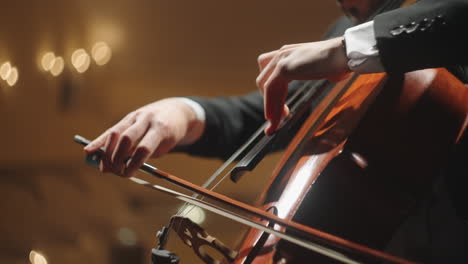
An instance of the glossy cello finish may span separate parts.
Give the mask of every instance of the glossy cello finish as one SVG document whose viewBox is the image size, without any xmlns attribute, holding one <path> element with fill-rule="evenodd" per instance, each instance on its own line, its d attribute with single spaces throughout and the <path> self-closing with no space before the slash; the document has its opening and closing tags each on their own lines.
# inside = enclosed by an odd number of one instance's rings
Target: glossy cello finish
<svg viewBox="0 0 468 264">
<path fill-rule="evenodd" d="M 370 74 L 352 77 L 331 87 L 321 88 L 346 91 L 330 108 L 326 100 L 316 107 L 288 147 L 283 158 L 273 174 L 267 187 L 261 195 L 257 205 L 275 210 L 279 217 L 293 220 L 355 242 L 377 249 L 383 250 L 397 227 L 430 191 L 434 180 L 438 175 L 465 125 L 465 121 L 468 111 L 468 89 L 444 68 L 416 71 L 402 75 Z M 334 262 L 253 229 L 246 235 L 235 263 L 330 263 Z"/>
</svg>

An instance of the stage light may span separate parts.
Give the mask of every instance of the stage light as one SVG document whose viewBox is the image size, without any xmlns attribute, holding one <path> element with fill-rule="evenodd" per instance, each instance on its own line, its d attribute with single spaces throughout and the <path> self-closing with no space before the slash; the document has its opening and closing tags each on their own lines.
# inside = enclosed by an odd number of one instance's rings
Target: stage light
<svg viewBox="0 0 468 264">
<path fill-rule="evenodd" d="M 181 215 L 188 218 L 192 221 L 198 224 L 200 224 L 204 221 L 206 217 L 205 213 L 201 208 L 191 205 L 187 206 L 186 206 L 181 213 Z"/>
<path fill-rule="evenodd" d="M 29 255 L 29 259 L 31 263 L 32 264 L 46 264 L 48 263 L 46 257 L 41 254 L 40 253 L 33 250 L 31 250 Z"/>
<path fill-rule="evenodd" d="M 6 81 L 10 86 L 14 86 L 17 82 L 19 77 L 19 75 L 18 71 L 16 67 L 12 67 L 11 70 L 10 70 L 7 78 Z"/>
<path fill-rule="evenodd" d="M 11 73 L 11 68 L 12 70 L 11 63 L 9 62 L 4 62 L 0 67 L 0 76 L 3 80 L 7 80 L 9 76 Z"/>
<path fill-rule="evenodd" d="M 45 71 L 50 71 L 54 65 L 55 60 L 56 58 L 55 54 L 52 52 L 47 52 L 42 56 L 41 63 L 42 69 Z"/>
<path fill-rule="evenodd" d="M 76 70 L 80 73 L 84 73 L 89 68 L 91 59 L 87 52 L 83 49 L 79 49 L 75 51 L 74 51 L 71 58 L 72 62 L 72 64 Z"/>
<path fill-rule="evenodd" d="M 51 74 L 56 77 L 62 73 L 64 69 L 64 59 L 60 56 L 57 57 L 56 56 L 52 62 L 52 65 L 50 69 Z"/>
<path fill-rule="evenodd" d="M 91 54 L 97 65 L 101 66 L 107 64 L 110 60 L 112 56 L 112 51 L 108 44 L 104 42 L 98 42 L 93 46 Z"/>
</svg>

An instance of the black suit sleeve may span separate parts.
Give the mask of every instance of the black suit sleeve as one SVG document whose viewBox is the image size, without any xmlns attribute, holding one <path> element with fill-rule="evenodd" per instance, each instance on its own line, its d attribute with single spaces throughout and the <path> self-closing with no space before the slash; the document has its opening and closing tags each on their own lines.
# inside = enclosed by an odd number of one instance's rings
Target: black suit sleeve
<svg viewBox="0 0 468 264">
<path fill-rule="evenodd" d="M 189 154 L 198 156 L 215 157 L 225 159 L 229 158 L 265 121 L 262 95 L 258 92 L 253 92 L 249 94 L 240 96 L 208 98 L 198 97 L 188 97 L 201 105 L 205 111 L 206 116 L 205 131 L 201 138 L 195 144 L 179 149 Z M 305 82 L 301 81 L 297 81 L 290 84 L 289 95 L 297 90 Z"/>
<path fill-rule="evenodd" d="M 455 65 L 468 64 L 467 45 L 468 47 L 468 35 L 465 31 L 468 26 L 468 0 L 422 0 L 415 4 L 378 15 L 374 20 L 374 29 L 377 41 L 377 45 L 384 68 L 390 73 L 401 73 L 419 69 L 439 67 L 449 67 Z"/>
<path fill-rule="evenodd" d="M 200 104 L 205 111 L 206 116 L 205 131 L 201 138 L 194 144 L 187 147 L 184 151 L 193 155 L 211 157 L 218 157 L 226 160 L 240 145 L 243 142 L 264 122 L 263 109 L 263 98 L 259 92 L 254 92 L 244 96 L 226 97 L 206 98 L 198 97 L 189 97 L 193 100 Z"/>
</svg>

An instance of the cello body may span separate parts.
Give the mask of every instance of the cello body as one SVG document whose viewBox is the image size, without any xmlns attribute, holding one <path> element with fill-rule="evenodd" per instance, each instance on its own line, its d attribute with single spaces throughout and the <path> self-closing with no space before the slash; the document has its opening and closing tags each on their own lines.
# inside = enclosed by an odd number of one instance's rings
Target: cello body
<svg viewBox="0 0 468 264">
<path fill-rule="evenodd" d="M 468 91 L 462 83 L 444 68 L 415 71 L 401 75 L 371 74 L 355 76 L 336 84 L 334 88 L 347 86 L 346 91 L 335 103 L 317 128 L 312 129 L 319 111 L 325 106 L 318 104 L 289 145 L 257 203 L 260 207 L 274 211 L 279 217 L 292 220 L 376 249 L 383 250 L 396 229 L 431 191 L 434 181 L 439 175 L 464 128 L 468 109 Z M 239 256 L 233 263 L 335 263 L 330 260 L 265 234 L 252 228 L 246 235 L 239 250 Z"/>
</svg>

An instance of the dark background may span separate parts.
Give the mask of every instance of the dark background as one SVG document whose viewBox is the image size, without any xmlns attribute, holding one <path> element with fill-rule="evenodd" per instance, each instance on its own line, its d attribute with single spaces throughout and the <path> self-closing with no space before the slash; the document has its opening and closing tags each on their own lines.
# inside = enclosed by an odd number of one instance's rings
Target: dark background
<svg viewBox="0 0 468 264">
<path fill-rule="evenodd" d="M 0 65 L 8 61 L 19 70 L 19 80 L 12 88 L 0 79 L 0 136 L 2 143 L 0 154 L 0 264 L 29 264 L 28 255 L 32 249 L 45 255 L 49 263 L 149 263 L 149 249 L 156 245 L 155 233 L 181 205 L 171 198 L 111 175 L 103 175 L 84 164 L 82 149 L 71 141 L 74 133 L 93 138 L 131 111 L 147 103 L 169 96 L 200 95 L 210 96 L 240 94 L 256 89 L 254 81 L 257 73 L 256 58 L 260 53 L 278 48 L 285 44 L 317 40 L 340 12 L 333 0 L 320 1 L 304 0 L 290 1 L 268 0 L 243 1 L 111 0 L 16 0 L 1 2 L 0 29 Z M 151 163 L 162 169 L 200 184 L 222 163 L 217 160 L 203 160 L 180 154 L 173 154 Z M 227 182 L 220 187 L 220 192 L 252 204 L 279 156 L 275 155 L 261 165 L 258 171 L 238 184 Z M 105 41 L 112 48 L 113 56 L 109 63 L 98 67 L 93 61 L 86 73 L 80 74 L 71 66 L 70 57 L 74 50 L 82 48 L 89 52 L 97 41 Z M 244 228 L 228 220 L 207 214 L 203 227 L 229 245 L 234 247 Z M 65 59 L 65 70 L 56 78 L 39 67 L 40 57 L 49 50 Z M 201 262 L 174 236 L 168 246 L 181 255 L 184 263 L 197 263 Z M 118 234 L 129 234 L 133 245 L 124 245 Z"/>
</svg>

